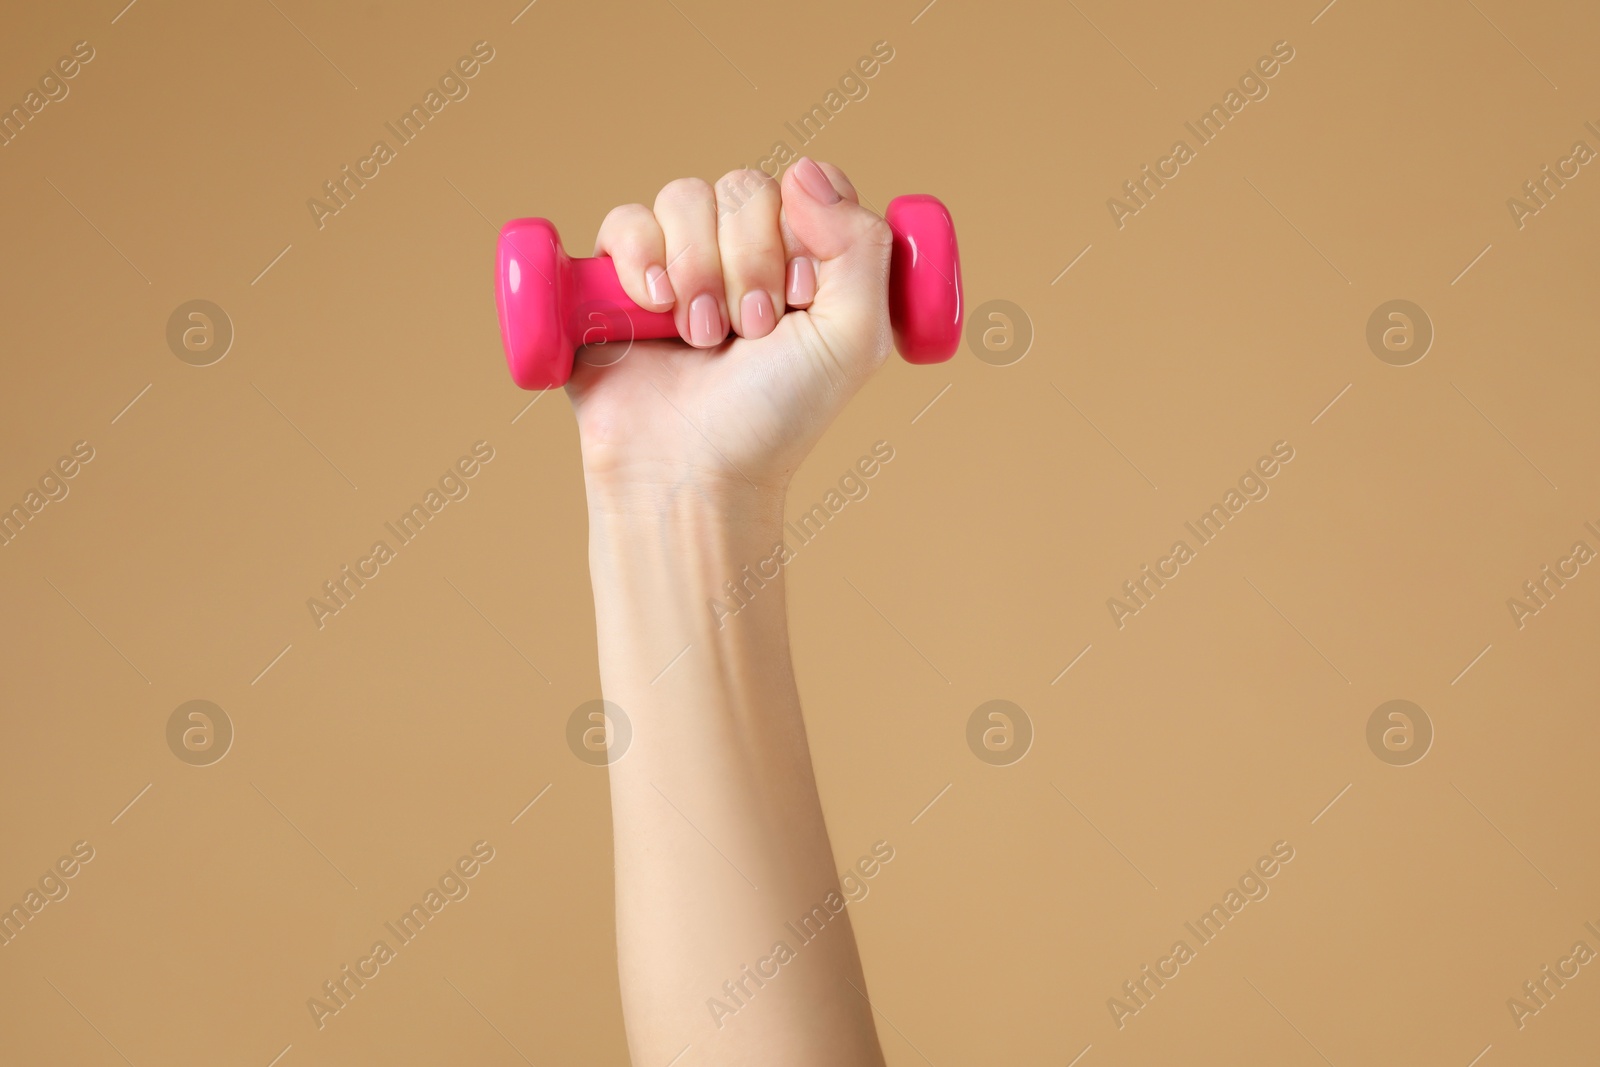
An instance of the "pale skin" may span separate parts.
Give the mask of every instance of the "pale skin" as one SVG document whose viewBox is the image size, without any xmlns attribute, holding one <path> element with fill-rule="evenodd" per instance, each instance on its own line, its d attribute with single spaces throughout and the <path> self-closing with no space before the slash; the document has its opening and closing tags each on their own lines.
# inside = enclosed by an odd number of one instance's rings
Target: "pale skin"
<svg viewBox="0 0 1600 1067">
<path fill-rule="evenodd" d="M 619 976 L 628 1043 L 636 1067 L 664 1067 L 690 1045 L 680 1065 L 881 1065 L 883 1061 L 847 909 L 804 945 L 786 929 L 840 886 L 814 779 L 789 649 L 783 576 L 770 580 L 736 617 L 718 619 L 707 603 L 781 542 L 785 492 L 802 459 L 892 348 L 886 296 L 892 234 L 836 167 L 801 159 L 777 183 L 759 171 L 735 172 L 715 185 L 687 178 L 663 187 L 652 209 L 635 204 L 613 210 L 601 226 L 595 254 L 611 256 L 628 297 L 647 309 L 674 312 L 682 341 L 637 342 L 619 359 L 616 344 L 583 350 L 568 387 L 580 433 L 590 521 L 590 553 L 603 695 L 626 712 L 634 732 L 629 749 L 609 768 L 613 818 Z M 723 986 L 771 955 L 781 939 L 796 953 L 748 996 L 734 1014 L 713 1014 L 708 997 L 733 1005 Z"/>
</svg>

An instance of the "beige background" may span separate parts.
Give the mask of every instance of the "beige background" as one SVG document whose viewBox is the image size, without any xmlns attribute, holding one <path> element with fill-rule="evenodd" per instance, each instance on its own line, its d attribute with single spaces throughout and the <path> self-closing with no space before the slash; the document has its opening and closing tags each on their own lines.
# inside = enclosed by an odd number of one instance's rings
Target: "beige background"
<svg viewBox="0 0 1600 1067">
<path fill-rule="evenodd" d="M 897 851 L 854 913 L 889 1063 L 1580 1064 L 1600 1045 L 1600 963 L 1591 963 L 1520 1030 L 1505 1003 L 1600 924 L 1596 705 L 1600 576 L 1589 566 L 1519 631 L 1505 602 L 1600 522 L 1596 272 L 1600 169 L 1591 164 L 1519 231 L 1505 201 L 1600 122 L 1591 6 L 1470 0 L 1109 4 L 639 2 L 314 5 L 298 0 L 222 5 L 112 2 L 12 8 L 0 37 L 0 101 L 14 103 L 79 39 L 97 56 L 0 156 L 6 258 L 0 500 L 9 506 L 79 439 L 97 455 L 0 555 L 5 624 L 0 902 L 15 902 L 79 839 L 97 855 L 0 955 L 0 1062 L 22 1064 L 621 1063 L 605 777 L 566 750 L 566 716 L 598 693 L 577 440 L 565 398 L 519 393 L 504 373 L 490 287 L 494 226 L 514 215 L 550 216 L 581 255 L 608 207 L 755 161 L 879 39 L 896 57 L 808 148 L 841 166 L 879 207 L 898 192 L 936 192 L 958 219 L 971 307 L 1002 298 L 1025 308 L 1037 338 L 1020 363 L 890 364 L 842 417 L 796 480 L 790 511 L 805 508 L 878 439 L 897 456 L 790 570 L 794 649 L 822 793 L 841 866 L 885 838 Z M 470 491 L 319 632 L 304 603 L 480 438 L 496 450 Z M 305 1003 L 480 838 L 497 850 L 470 890 L 319 1033 Z M 496 50 L 470 89 L 320 231 L 304 204 L 480 39 Z M 1118 631 L 1104 603 L 1280 439 L 1297 457 L 1140 615 Z M 1105 1004 L 1279 839 L 1297 850 L 1271 887 L 1120 1031 Z M 1105 202 L 1281 39 L 1296 59 L 1121 231 Z M 1395 297 L 1421 304 L 1438 332 L 1427 358 L 1404 369 L 1379 362 L 1364 341 L 1368 314 Z M 226 359 L 197 369 L 167 350 L 167 316 L 195 297 L 221 304 L 237 332 Z M 1024 707 L 1037 735 L 1021 763 L 989 767 L 966 748 L 967 716 L 996 697 Z M 1418 702 L 1437 732 L 1421 763 L 1386 766 L 1364 740 L 1372 709 L 1395 697 Z M 172 709 L 199 697 L 224 707 L 237 735 L 220 763 L 185 766 L 164 740 Z M 706 1016 L 683 1019 L 688 1066 Z"/>
</svg>

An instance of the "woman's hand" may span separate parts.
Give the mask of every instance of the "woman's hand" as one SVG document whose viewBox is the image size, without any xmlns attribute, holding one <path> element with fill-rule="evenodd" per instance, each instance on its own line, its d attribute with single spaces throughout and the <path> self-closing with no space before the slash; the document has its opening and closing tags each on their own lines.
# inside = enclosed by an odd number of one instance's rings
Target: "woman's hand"
<svg viewBox="0 0 1600 1067">
<path fill-rule="evenodd" d="M 683 344 L 666 341 L 615 343 L 580 349 L 568 388 L 577 416 L 589 493 L 648 504 L 679 490 L 710 494 L 724 487 L 781 496 L 796 468 L 851 396 L 883 361 L 892 345 L 886 292 L 893 235 L 884 219 L 859 205 L 855 189 L 839 169 L 803 158 L 791 166 L 780 184 L 758 170 L 730 172 L 713 188 L 697 178 L 678 179 L 660 190 L 653 209 L 636 204 L 616 208 L 604 219 L 595 252 L 612 258 L 627 296 L 647 310 L 673 312 Z"/>
</svg>

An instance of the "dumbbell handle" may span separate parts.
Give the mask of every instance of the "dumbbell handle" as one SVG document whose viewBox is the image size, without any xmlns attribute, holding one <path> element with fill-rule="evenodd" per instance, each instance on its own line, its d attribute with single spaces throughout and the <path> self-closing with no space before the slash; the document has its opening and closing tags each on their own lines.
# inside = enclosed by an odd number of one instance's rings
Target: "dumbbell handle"
<svg viewBox="0 0 1600 1067">
<path fill-rule="evenodd" d="M 497 254 L 496 297 L 507 361 L 515 382 L 525 389 L 540 389 L 563 385 L 570 377 L 575 350 L 584 345 L 679 337 L 672 312 L 652 312 L 639 307 L 624 292 L 610 257 L 571 258 L 563 251 L 556 228 L 545 218 L 514 219 L 501 228 Z M 893 236 L 887 307 L 900 353 L 910 363 L 934 363 L 950 359 L 959 343 L 963 309 L 959 257 L 949 211 L 934 196 L 910 195 L 894 198 L 886 214 Z"/>
<path fill-rule="evenodd" d="M 609 257 L 571 258 L 572 282 L 577 299 L 569 327 L 580 344 L 592 344 L 680 337 L 673 311 L 653 312 L 640 307 L 626 295 L 616 271 L 614 261 Z M 600 308 L 613 308 L 622 314 L 600 314 Z"/>
</svg>

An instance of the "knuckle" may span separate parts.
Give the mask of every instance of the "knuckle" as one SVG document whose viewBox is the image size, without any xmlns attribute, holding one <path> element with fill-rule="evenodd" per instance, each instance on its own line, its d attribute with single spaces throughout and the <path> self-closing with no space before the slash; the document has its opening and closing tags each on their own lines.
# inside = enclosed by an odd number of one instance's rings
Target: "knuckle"
<svg viewBox="0 0 1600 1067">
<path fill-rule="evenodd" d="M 648 256 L 653 246 L 659 243 L 659 227 L 652 212 L 639 203 L 614 207 L 603 220 L 597 236 L 596 245 L 615 257 L 631 257 Z"/>
<path fill-rule="evenodd" d="M 716 192 L 719 200 L 740 203 L 760 195 L 774 193 L 778 185 L 767 173 L 755 168 L 739 168 L 729 172 L 717 183 Z"/>
<path fill-rule="evenodd" d="M 654 247 L 652 242 L 637 234 L 628 234 L 619 237 L 610 243 L 610 255 L 615 259 L 631 264 L 643 264 L 654 257 Z"/>
<path fill-rule="evenodd" d="M 723 255 L 724 274 L 728 283 L 742 289 L 755 288 L 775 288 L 781 290 L 785 265 L 780 251 L 763 246 L 753 245 L 747 247 L 726 249 Z"/>
<path fill-rule="evenodd" d="M 642 204 L 636 203 L 618 205 L 609 211 L 603 225 L 632 226 L 642 223 L 653 221 L 654 217 L 649 208 Z"/>
<path fill-rule="evenodd" d="M 773 258 L 781 261 L 783 254 L 783 247 L 777 235 L 750 231 L 745 232 L 725 230 L 719 233 L 719 244 L 722 254 L 726 257 L 738 257 L 742 259 L 761 258 Z"/>
<path fill-rule="evenodd" d="M 720 257 L 715 250 L 710 250 L 694 245 L 689 245 L 672 258 L 667 267 L 668 273 L 675 281 L 680 278 L 697 282 L 720 277 L 721 273 Z"/>
<path fill-rule="evenodd" d="M 641 204 L 628 204 L 614 207 L 603 220 L 599 232 L 603 241 L 609 244 L 637 240 L 637 235 L 648 232 L 650 228 L 655 226 L 654 214 Z"/>
<path fill-rule="evenodd" d="M 673 180 L 663 187 L 657 197 L 657 206 L 684 207 L 704 206 L 714 204 L 714 194 L 709 184 L 702 179 L 695 177 L 687 177 Z"/>
<path fill-rule="evenodd" d="M 893 230 L 887 220 L 874 214 L 864 229 L 862 240 L 872 246 L 888 249 L 892 248 L 894 237 Z"/>
</svg>

